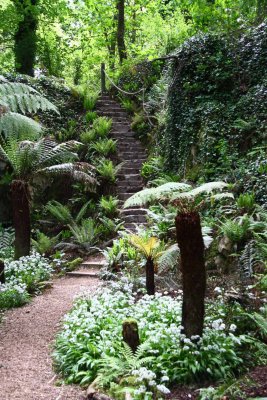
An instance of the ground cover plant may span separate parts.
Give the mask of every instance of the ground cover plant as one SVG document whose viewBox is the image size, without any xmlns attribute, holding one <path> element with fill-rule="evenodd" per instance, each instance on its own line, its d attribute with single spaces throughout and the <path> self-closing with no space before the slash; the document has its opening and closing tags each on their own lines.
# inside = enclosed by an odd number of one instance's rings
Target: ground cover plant
<svg viewBox="0 0 267 400">
<path fill-rule="evenodd" d="M 255 338 L 255 331 L 244 328 L 244 311 L 240 305 L 227 304 L 221 289 L 217 289 L 218 297 L 207 303 L 205 326 L 202 338 L 198 337 L 187 338 L 182 332 L 181 319 L 181 291 L 174 297 L 157 293 L 153 296 L 139 294 L 143 292 L 142 287 L 137 288 L 125 278 L 118 282 L 113 284 L 92 298 L 84 296 L 78 300 L 70 314 L 65 317 L 63 330 L 57 338 L 55 356 L 56 365 L 68 382 L 87 384 L 95 381 L 98 386 L 106 390 L 117 399 L 124 399 L 125 392 L 131 393 L 134 399 L 145 399 L 160 398 L 169 393 L 169 388 L 175 383 L 181 384 L 210 379 L 214 381 L 231 377 L 235 373 L 243 371 L 252 362 L 256 362 L 256 358 L 250 359 L 245 357 L 245 351 L 253 348 L 257 355 L 259 363 L 266 359 L 266 346 Z M 138 322 L 141 345 L 135 355 L 122 342 L 122 322 L 130 316 Z"/>
</svg>

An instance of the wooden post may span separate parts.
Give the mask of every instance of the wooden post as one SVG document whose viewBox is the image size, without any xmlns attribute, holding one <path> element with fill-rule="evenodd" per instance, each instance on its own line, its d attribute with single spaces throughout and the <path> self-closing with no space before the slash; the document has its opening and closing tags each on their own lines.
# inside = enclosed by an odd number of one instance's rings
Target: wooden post
<svg viewBox="0 0 267 400">
<path fill-rule="evenodd" d="M 4 284 L 5 282 L 5 278 L 4 271 L 5 265 L 3 260 L 1 258 L 0 261 L 0 283 Z"/>
<path fill-rule="evenodd" d="M 105 63 L 101 63 L 101 93 L 102 95 L 106 93 L 106 84 L 105 67 Z"/>
</svg>

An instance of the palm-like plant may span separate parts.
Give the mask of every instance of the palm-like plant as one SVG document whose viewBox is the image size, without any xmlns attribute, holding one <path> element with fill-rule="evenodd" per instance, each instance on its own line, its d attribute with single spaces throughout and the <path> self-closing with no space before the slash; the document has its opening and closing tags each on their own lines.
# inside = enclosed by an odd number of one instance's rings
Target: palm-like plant
<svg viewBox="0 0 267 400">
<path fill-rule="evenodd" d="M 10 133 L 17 134 L 27 132 L 28 136 L 39 134 L 42 128 L 40 124 L 29 117 L 25 116 L 26 113 L 36 113 L 38 110 L 58 112 L 57 108 L 49 101 L 37 91 L 28 85 L 21 83 L 8 82 L 3 76 L 0 76 L 0 134 L 8 135 Z"/>
<path fill-rule="evenodd" d="M 72 179 L 82 182 L 86 185 L 93 188 L 96 183 L 94 175 L 94 169 L 90 164 L 73 161 L 78 158 L 76 151 L 81 143 L 74 141 L 58 144 L 49 138 L 43 138 L 36 141 L 22 140 L 13 134 L 4 139 L 0 140 L 0 160 L 6 163 L 12 172 L 13 179 L 11 183 L 11 190 L 13 213 L 13 219 L 15 231 L 15 258 L 30 254 L 30 234 L 31 230 L 30 217 L 30 209 L 31 187 L 37 182 L 37 178 L 41 176 L 46 176 L 50 177 L 62 175 L 68 176 Z"/>
<path fill-rule="evenodd" d="M 169 259 L 173 260 L 173 252 L 175 252 L 175 258 L 179 257 L 178 256 L 178 248 L 171 247 L 169 252 L 166 248 L 165 244 L 155 237 L 142 236 L 134 235 L 130 235 L 130 243 L 139 250 L 146 260 L 146 288 L 149 295 L 155 295 L 155 275 L 156 263 L 161 264 L 160 259 L 162 262 L 165 266 Z"/>
</svg>

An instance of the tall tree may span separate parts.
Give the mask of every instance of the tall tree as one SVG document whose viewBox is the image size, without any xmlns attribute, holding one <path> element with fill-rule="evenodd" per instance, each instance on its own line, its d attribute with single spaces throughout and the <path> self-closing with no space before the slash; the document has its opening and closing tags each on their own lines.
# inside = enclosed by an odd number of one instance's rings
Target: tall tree
<svg viewBox="0 0 267 400">
<path fill-rule="evenodd" d="M 21 18 L 16 32 L 14 38 L 15 42 L 14 46 L 16 69 L 17 72 L 25 74 L 32 76 L 34 75 L 34 67 L 36 56 L 37 44 L 37 40 L 36 33 L 38 22 L 38 14 L 37 10 L 38 0 L 13 0 L 16 7 L 17 11 Z"/>
<path fill-rule="evenodd" d="M 118 16 L 117 37 L 117 42 L 119 58 L 121 65 L 123 61 L 123 60 L 127 58 L 126 48 L 125 41 L 125 1 L 123 0 L 118 0 L 117 3 Z"/>
</svg>

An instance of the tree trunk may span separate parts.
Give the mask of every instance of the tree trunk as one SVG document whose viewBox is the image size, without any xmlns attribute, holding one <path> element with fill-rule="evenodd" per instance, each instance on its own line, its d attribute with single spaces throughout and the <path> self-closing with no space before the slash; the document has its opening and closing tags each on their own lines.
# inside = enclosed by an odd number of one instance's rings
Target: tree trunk
<svg viewBox="0 0 267 400">
<path fill-rule="evenodd" d="M 151 257 L 150 256 L 147 260 L 146 265 L 146 285 L 147 293 L 150 295 L 154 295 L 155 293 L 155 280 L 154 265 L 153 261 Z"/>
<path fill-rule="evenodd" d="M 120 64 L 122 64 L 123 60 L 127 58 L 125 42 L 125 1 L 123 0 L 117 0 L 118 19 L 117 34 L 117 42 Z"/>
<path fill-rule="evenodd" d="M 4 261 L 0 259 L 0 283 L 3 284 L 5 283 L 5 277 L 4 270 L 5 266 Z"/>
<path fill-rule="evenodd" d="M 123 341 L 128 344 L 128 346 L 132 349 L 133 353 L 135 353 L 137 349 L 137 348 L 140 344 L 140 340 L 139 336 L 138 325 L 136 320 L 129 318 L 123 322 L 123 332 L 122 330 L 123 337 Z"/>
<path fill-rule="evenodd" d="M 187 213 L 179 214 L 176 217 L 176 229 L 177 241 L 180 249 L 183 291 L 182 318 L 182 325 L 184 328 L 184 332 L 187 337 L 191 337 L 193 335 L 197 335 L 201 336 L 203 332 L 204 318 L 204 303 L 206 284 L 206 279 L 204 255 L 204 244 L 201 229 L 200 218 L 198 212 L 191 212 Z"/>
<path fill-rule="evenodd" d="M 20 73 L 25 74 L 32 76 L 34 75 L 34 68 L 37 46 L 36 32 L 37 28 L 38 22 L 36 7 L 38 0 L 15 0 L 15 4 L 18 13 L 22 18 L 19 23 L 17 31 L 14 37 L 15 42 L 14 46 L 16 69 L 16 71 Z"/>
<path fill-rule="evenodd" d="M 12 206 L 13 210 L 13 221 L 15 232 L 15 259 L 25 256 L 29 255 L 30 251 L 31 228 L 30 227 L 30 197 L 28 184 L 22 181 L 18 180 L 14 180 L 11 185 Z"/>
</svg>

